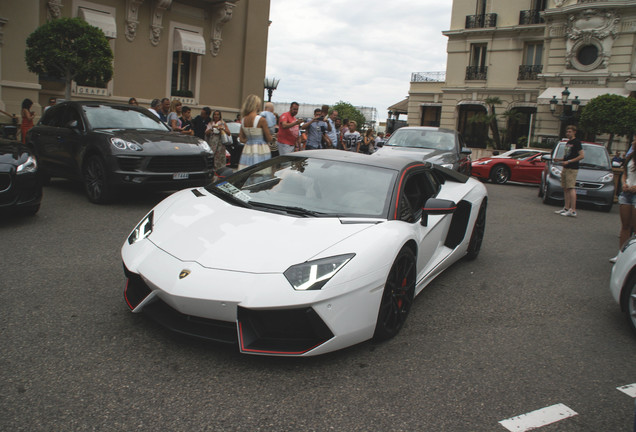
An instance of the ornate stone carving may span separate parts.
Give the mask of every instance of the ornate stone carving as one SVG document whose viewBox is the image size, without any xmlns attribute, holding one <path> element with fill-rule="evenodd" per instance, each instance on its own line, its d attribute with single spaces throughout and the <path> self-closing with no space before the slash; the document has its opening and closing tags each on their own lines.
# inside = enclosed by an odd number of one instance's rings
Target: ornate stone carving
<svg viewBox="0 0 636 432">
<path fill-rule="evenodd" d="M 573 68 L 584 71 L 588 71 L 600 67 L 607 68 L 614 40 L 618 35 L 620 17 L 613 11 L 594 9 L 587 9 L 577 14 L 569 16 L 566 31 L 566 68 Z M 576 56 L 581 48 L 592 45 L 597 48 L 599 57 L 597 61 L 590 65 L 582 65 L 577 61 Z"/>
<path fill-rule="evenodd" d="M 554 0 L 555 6 L 558 7 L 562 7 L 565 2 L 565 0 Z"/>
<path fill-rule="evenodd" d="M 153 6 L 152 11 L 152 19 L 150 37 L 151 44 L 155 46 L 159 45 L 162 30 L 163 28 L 162 24 L 164 11 L 169 8 L 173 0 L 155 0 L 154 8 Z"/>
<path fill-rule="evenodd" d="M 127 40 L 131 42 L 135 39 L 138 26 L 139 23 L 138 18 L 139 8 L 144 0 L 126 0 L 126 28 L 125 35 Z"/>
<path fill-rule="evenodd" d="M 47 19 L 50 20 L 56 19 L 61 17 L 62 15 L 62 11 L 63 5 L 61 1 L 62 0 L 49 0 L 47 3 Z"/>
<path fill-rule="evenodd" d="M 216 57 L 220 50 L 222 39 L 222 29 L 224 25 L 232 19 L 233 10 L 236 5 L 236 0 L 226 1 L 221 8 L 215 18 L 213 22 L 213 26 L 211 42 L 211 52 L 212 56 Z"/>
</svg>

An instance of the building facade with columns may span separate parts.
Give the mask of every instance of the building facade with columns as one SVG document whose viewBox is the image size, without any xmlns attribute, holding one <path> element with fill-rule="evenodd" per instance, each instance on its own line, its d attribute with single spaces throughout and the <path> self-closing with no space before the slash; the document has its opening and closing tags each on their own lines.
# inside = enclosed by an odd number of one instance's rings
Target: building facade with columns
<svg viewBox="0 0 636 432">
<path fill-rule="evenodd" d="M 459 129 L 471 147 L 485 147 L 488 142 L 487 126 L 472 119 L 490 111 L 488 102 L 497 99 L 502 102 L 495 105 L 499 125 L 507 144 L 522 145 L 540 142 L 548 144 L 564 136 L 565 125 L 578 121 L 577 108 L 583 107 L 592 98 L 607 93 L 628 96 L 636 89 L 636 0 L 453 0 L 450 29 L 442 33 L 448 37 L 447 51 L 448 55 L 446 73 L 412 73 L 408 106 L 408 125 L 435 125 Z M 587 137 L 602 142 L 604 137 Z"/>
<path fill-rule="evenodd" d="M 35 102 L 34 111 L 39 115 L 51 96 L 64 98 L 64 83 L 51 77 L 39 76 L 28 71 L 25 60 L 26 38 L 39 26 L 51 20 L 63 17 L 78 17 L 103 30 L 114 54 L 112 80 L 103 87 L 93 87 L 73 82 L 71 99 L 89 99 L 128 103 L 129 97 L 135 97 L 141 105 L 148 106 L 152 99 L 165 97 L 182 99 L 183 103 L 196 109 L 205 106 L 221 110 L 226 118 L 234 118 L 247 94 L 263 95 L 263 82 L 266 64 L 270 0 L 0 0 L 0 109 L 19 116 L 22 99 L 29 98 Z M 5 123 L 9 120 L 4 116 L 0 123 Z"/>
</svg>

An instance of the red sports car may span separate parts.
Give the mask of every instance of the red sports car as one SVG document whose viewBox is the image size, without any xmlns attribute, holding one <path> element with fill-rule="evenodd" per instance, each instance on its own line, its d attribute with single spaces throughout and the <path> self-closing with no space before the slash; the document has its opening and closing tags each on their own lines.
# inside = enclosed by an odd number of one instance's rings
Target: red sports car
<svg viewBox="0 0 636 432">
<path fill-rule="evenodd" d="M 540 184 L 542 174 L 546 163 L 542 160 L 542 155 L 550 153 L 544 150 L 530 149 L 515 149 L 496 156 L 480 158 L 472 163 L 472 175 L 480 179 L 486 180 L 490 179 L 494 183 L 503 184 L 509 181 Z"/>
</svg>

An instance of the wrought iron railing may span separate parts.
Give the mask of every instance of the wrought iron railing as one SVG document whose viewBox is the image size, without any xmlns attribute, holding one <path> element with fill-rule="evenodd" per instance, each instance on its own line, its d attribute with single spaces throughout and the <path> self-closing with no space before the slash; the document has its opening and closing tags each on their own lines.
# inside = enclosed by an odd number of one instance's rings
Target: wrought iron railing
<svg viewBox="0 0 636 432">
<path fill-rule="evenodd" d="M 487 80 L 487 72 L 488 66 L 468 66 L 466 69 L 466 80 Z"/>
<path fill-rule="evenodd" d="M 543 65 L 519 65 L 518 80 L 538 80 L 538 74 L 542 73 Z"/>
<path fill-rule="evenodd" d="M 546 22 L 542 16 L 541 18 L 540 12 L 542 11 L 536 10 L 520 10 L 519 24 L 521 25 L 538 24 Z"/>
<path fill-rule="evenodd" d="M 480 14 L 478 15 L 470 15 L 466 16 L 466 22 L 465 29 L 496 27 L 497 19 L 497 14 Z"/>
<path fill-rule="evenodd" d="M 446 78 L 446 72 L 416 72 L 411 74 L 411 82 L 444 82 Z"/>
</svg>

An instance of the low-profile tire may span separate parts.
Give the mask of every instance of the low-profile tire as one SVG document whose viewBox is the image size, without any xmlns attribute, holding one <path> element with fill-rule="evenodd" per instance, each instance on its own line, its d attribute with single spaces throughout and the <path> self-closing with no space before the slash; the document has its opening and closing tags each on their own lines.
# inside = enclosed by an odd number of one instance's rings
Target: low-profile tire
<svg viewBox="0 0 636 432">
<path fill-rule="evenodd" d="M 492 182 L 498 184 L 505 184 L 509 179 L 510 175 L 510 171 L 508 167 L 500 164 L 495 166 L 491 170 L 490 177 Z"/>
<path fill-rule="evenodd" d="M 480 251 L 485 231 L 486 221 L 486 217 L 487 201 L 488 200 L 484 199 L 480 207 L 471 236 L 468 247 L 466 257 L 468 260 L 472 260 L 476 259 Z"/>
<path fill-rule="evenodd" d="M 19 210 L 19 214 L 23 216 L 34 216 L 38 212 L 40 208 L 40 203 L 36 205 L 22 208 Z"/>
<path fill-rule="evenodd" d="M 632 329 L 636 334 L 636 274 L 633 274 L 628 280 L 623 289 L 622 294 L 622 302 L 623 309 L 626 314 L 629 324 Z"/>
<path fill-rule="evenodd" d="M 415 255 L 410 248 L 404 247 L 399 253 L 390 270 L 382 296 L 378 314 L 374 336 L 374 341 L 382 341 L 390 339 L 399 333 L 405 322 L 412 305 L 414 296 L 416 273 L 416 260 Z"/>
<path fill-rule="evenodd" d="M 539 185 L 538 190 L 538 194 L 537 194 L 539 198 L 542 198 L 544 196 L 543 191 L 543 183 L 542 181 Z"/>
<path fill-rule="evenodd" d="M 542 202 L 547 205 L 552 204 L 553 204 L 553 200 L 549 198 L 550 190 L 549 192 L 549 187 L 546 181 L 543 186 L 542 197 Z"/>
<path fill-rule="evenodd" d="M 103 204 L 111 202 L 115 196 L 115 187 L 108 182 L 108 175 L 105 163 L 101 157 L 97 155 L 92 155 L 87 158 L 84 164 L 83 171 L 84 188 L 89 201 L 98 204 Z"/>
</svg>

